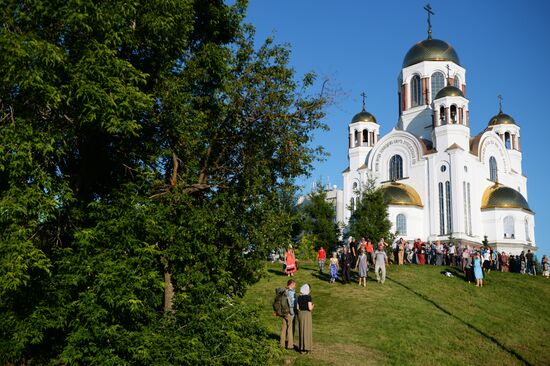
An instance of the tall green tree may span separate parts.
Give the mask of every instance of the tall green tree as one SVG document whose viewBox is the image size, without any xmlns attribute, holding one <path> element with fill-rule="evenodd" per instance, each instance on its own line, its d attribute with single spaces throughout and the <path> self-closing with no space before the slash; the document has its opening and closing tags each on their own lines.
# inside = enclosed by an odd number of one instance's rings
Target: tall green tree
<svg viewBox="0 0 550 366">
<path fill-rule="evenodd" d="M 348 230 L 349 234 L 355 238 L 359 238 L 363 237 L 368 238 L 375 243 L 382 237 L 389 242 L 390 236 L 391 223 L 388 218 L 388 206 L 382 190 L 375 187 L 374 181 L 369 180 L 363 187 L 355 206 L 355 210 L 353 211 L 349 221 L 349 226 Z"/>
<path fill-rule="evenodd" d="M 327 201 L 327 194 L 320 184 L 317 189 L 308 194 L 307 198 L 300 208 L 302 222 L 303 234 L 310 235 L 316 246 L 322 245 L 328 247 L 335 245 L 338 240 L 338 229 L 335 223 L 335 216 L 334 209 L 331 203 Z"/>
<path fill-rule="evenodd" d="M 269 250 L 290 239 L 290 218 L 282 198 L 293 189 L 295 178 L 308 172 L 320 150 L 310 146 L 313 132 L 322 127 L 324 95 L 308 94 L 315 77 L 307 75 L 299 82 L 288 64 L 291 52 L 269 39 L 255 49 L 252 27 L 243 23 L 247 3 L 241 0 L 230 6 L 221 1 L 155 0 L 112 1 L 6 0 L 0 3 L 0 308 L 0 363 L 73 364 L 249 364 L 269 362 L 270 348 L 265 330 L 255 319 L 254 311 L 238 299 L 259 275 L 262 262 Z"/>
</svg>

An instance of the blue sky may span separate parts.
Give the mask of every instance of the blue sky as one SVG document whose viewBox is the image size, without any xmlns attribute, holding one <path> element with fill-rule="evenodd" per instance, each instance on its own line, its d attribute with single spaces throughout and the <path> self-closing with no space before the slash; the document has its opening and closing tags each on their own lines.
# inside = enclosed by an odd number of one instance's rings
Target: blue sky
<svg viewBox="0 0 550 366">
<path fill-rule="evenodd" d="M 329 125 L 330 131 L 316 133 L 316 145 L 323 145 L 330 155 L 325 161 L 317 163 L 311 177 L 301 181 L 307 192 L 314 181 L 330 179 L 331 184 L 342 187 L 342 172 L 347 166 L 347 126 L 354 114 L 361 110 L 361 94 L 364 90 L 368 96 L 366 103 L 367 110 L 375 115 L 381 127 L 381 135 L 385 134 L 395 126 L 398 117 L 397 80 L 404 56 L 410 47 L 427 37 L 426 0 L 392 0 L 378 1 L 356 0 L 339 1 L 317 0 L 251 0 L 246 21 L 255 25 L 257 42 L 273 35 L 277 43 L 288 43 L 292 50 L 291 65 L 299 76 L 313 70 L 321 80 L 328 79 L 336 98 L 328 108 L 325 122 Z M 435 14 L 432 18 L 433 37 L 447 41 L 456 49 L 466 73 L 472 136 L 486 127 L 491 117 L 498 112 L 498 94 L 503 95 L 503 111 L 513 116 L 521 128 L 524 173 L 527 177 L 528 199 L 530 206 L 536 213 L 535 239 L 539 248 L 538 255 L 550 254 L 550 202 L 548 190 L 550 170 L 547 160 L 550 156 L 550 84 L 547 80 L 550 63 L 550 1 L 466 0 L 455 2 L 438 0 L 429 2 Z"/>
</svg>

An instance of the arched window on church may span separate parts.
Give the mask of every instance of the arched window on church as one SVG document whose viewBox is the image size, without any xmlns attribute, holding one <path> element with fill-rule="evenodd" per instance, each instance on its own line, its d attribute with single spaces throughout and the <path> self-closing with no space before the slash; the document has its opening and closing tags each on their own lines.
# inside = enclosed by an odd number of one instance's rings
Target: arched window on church
<svg viewBox="0 0 550 366">
<path fill-rule="evenodd" d="M 431 91 L 432 99 L 434 99 L 439 91 L 444 87 L 444 80 L 445 78 L 442 72 L 435 72 L 431 77 Z"/>
<path fill-rule="evenodd" d="M 360 146 L 359 145 L 359 133 L 356 129 L 354 132 L 354 147 Z"/>
<path fill-rule="evenodd" d="M 497 163 L 495 157 L 491 156 L 489 160 L 490 180 L 497 183 L 498 177 Z"/>
<path fill-rule="evenodd" d="M 440 121 L 440 125 L 445 125 L 446 123 L 446 118 L 445 107 L 443 106 L 441 106 L 440 109 L 439 117 Z"/>
<path fill-rule="evenodd" d="M 368 143 L 368 139 L 369 131 L 366 129 L 364 129 L 363 132 L 363 144 L 367 145 Z"/>
<path fill-rule="evenodd" d="M 526 241 L 531 241 L 529 233 L 529 221 L 527 217 L 526 217 L 524 222 L 525 228 L 525 235 Z"/>
<path fill-rule="evenodd" d="M 506 132 L 504 135 L 505 145 L 506 149 L 511 149 L 511 136 L 509 132 Z"/>
<path fill-rule="evenodd" d="M 420 77 L 418 75 L 414 75 L 411 81 L 411 106 L 414 107 L 418 106 L 422 104 L 422 85 Z"/>
<path fill-rule="evenodd" d="M 395 155 L 391 157 L 389 167 L 389 180 L 393 181 L 398 180 L 403 178 L 403 160 L 401 156 L 399 155 Z"/>
<path fill-rule="evenodd" d="M 504 238 L 509 238 L 514 239 L 515 237 L 514 218 L 511 216 L 506 216 L 503 220 Z"/>
<path fill-rule="evenodd" d="M 406 216 L 403 214 L 398 214 L 396 218 L 396 230 L 399 235 L 407 235 L 407 231 Z"/>
<path fill-rule="evenodd" d="M 456 87 L 460 89 L 460 80 L 458 75 L 455 75 L 453 82 L 453 86 Z"/>
<path fill-rule="evenodd" d="M 450 110 L 450 115 L 451 123 L 456 124 L 457 122 L 457 109 L 456 105 L 451 105 Z"/>
<path fill-rule="evenodd" d="M 355 211 L 355 199 L 352 197 L 350 201 L 350 211 L 353 212 Z"/>
</svg>

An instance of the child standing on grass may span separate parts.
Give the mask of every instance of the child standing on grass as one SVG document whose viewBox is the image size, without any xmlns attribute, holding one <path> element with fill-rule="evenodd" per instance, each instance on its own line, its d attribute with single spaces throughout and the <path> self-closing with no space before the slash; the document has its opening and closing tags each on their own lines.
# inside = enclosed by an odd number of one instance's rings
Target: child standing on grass
<svg viewBox="0 0 550 366">
<path fill-rule="evenodd" d="M 365 253 L 365 249 L 361 248 L 360 251 L 360 256 L 359 254 L 356 264 L 357 269 L 358 267 L 359 281 L 359 285 L 360 287 L 363 283 L 363 287 L 366 287 L 366 281 L 368 273 L 368 269 L 367 256 Z"/>
<path fill-rule="evenodd" d="M 329 268 L 331 277 L 330 282 L 330 283 L 334 283 L 336 280 L 338 276 L 338 272 L 339 268 L 337 254 L 338 253 L 334 252 L 333 251 L 331 259 L 330 257 L 330 263 Z"/>
</svg>

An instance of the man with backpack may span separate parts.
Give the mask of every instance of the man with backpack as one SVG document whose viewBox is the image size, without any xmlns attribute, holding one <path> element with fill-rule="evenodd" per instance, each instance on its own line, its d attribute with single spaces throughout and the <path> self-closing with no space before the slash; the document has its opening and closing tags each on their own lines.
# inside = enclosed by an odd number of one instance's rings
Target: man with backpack
<svg viewBox="0 0 550 366">
<path fill-rule="evenodd" d="M 295 296 L 296 281 L 292 279 L 288 280 L 286 288 L 277 288 L 275 291 L 276 293 L 273 305 L 275 315 L 282 318 L 282 325 L 280 337 L 280 344 L 282 348 L 294 349 L 294 342 L 293 337 L 294 329 L 293 324 L 295 312 L 296 294 Z"/>
</svg>

